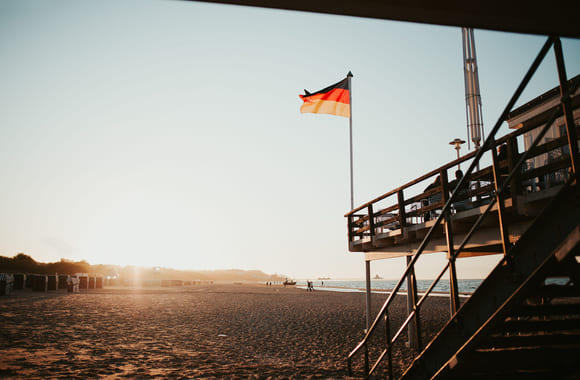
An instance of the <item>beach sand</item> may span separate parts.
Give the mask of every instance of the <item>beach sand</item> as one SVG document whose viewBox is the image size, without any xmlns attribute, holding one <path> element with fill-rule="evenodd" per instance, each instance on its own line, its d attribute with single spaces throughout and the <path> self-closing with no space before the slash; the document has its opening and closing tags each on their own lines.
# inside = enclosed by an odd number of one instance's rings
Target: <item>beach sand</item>
<svg viewBox="0 0 580 380">
<path fill-rule="evenodd" d="M 88 290 L 75 294 L 63 292 L 35 293 L 28 291 L 18 291 L 7 297 L 0 298 L 0 377 L 17 378 L 219 378 L 348 378 L 347 355 L 361 340 L 365 326 L 365 293 L 330 292 L 318 288 L 313 292 L 291 287 L 256 285 L 214 284 L 166 288 L 111 288 Z M 449 315 L 448 298 L 430 297 L 422 314 L 425 339 L 435 334 L 444 324 Z M 400 374 L 404 366 L 412 360 L 412 352 L 401 339 L 393 353 L 395 373 Z M 398 323 L 405 318 L 406 302 L 401 296 L 391 308 L 391 321 Z M 387 294 L 373 294 L 373 310 L 378 310 Z M 362 376 L 363 360 L 362 354 L 353 363 L 353 368 Z"/>
</svg>

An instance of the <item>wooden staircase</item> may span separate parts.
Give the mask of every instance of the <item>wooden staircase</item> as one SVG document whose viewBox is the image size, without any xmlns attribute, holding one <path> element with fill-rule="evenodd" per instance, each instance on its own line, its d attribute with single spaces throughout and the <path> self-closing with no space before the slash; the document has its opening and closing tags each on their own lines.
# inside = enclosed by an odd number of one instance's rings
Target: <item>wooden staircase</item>
<svg viewBox="0 0 580 380">
<path fill-rule="evenodd" d="M 580 282 L 580 210 L 580 193 L 575 182 L 564 188 L 501 262 L 431 343 L 423 351 L 403 375 L 402 379 L 423 379 L 430 378 L 445 379 L 486 378 L 540 378 L 574 376 L 580 377 Z"/>
</svg>

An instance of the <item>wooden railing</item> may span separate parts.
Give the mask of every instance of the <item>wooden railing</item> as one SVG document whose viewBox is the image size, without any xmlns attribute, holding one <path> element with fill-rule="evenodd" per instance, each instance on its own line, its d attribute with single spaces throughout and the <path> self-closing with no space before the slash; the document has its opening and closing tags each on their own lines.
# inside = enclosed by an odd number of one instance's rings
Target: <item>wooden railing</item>
<svg viewBox="0 0 580 380">
<path fill-rule="evenodd" d="M 348 219 L 349 242 L 355 242 L 366 237 L 370 238 L 381 233 L 427 222 L 440 212 L 445 204 L 443 194 L 450 194 L 457 185 L 458 179 L 449 180 L 449 171 L 453 172 L 458 165 L 470 163 L 477 152 L 471 152 L 397 188 L 386 193 L 354 209 L 345 215 Z M 498 171 L 504 178 L 514 168 L 524 152 L 527 152 L 526 161 L 545 154 L 554 156 L 539 167 L 531 168 L 524 167 L 515 174 L 508 185 L 508 197 L 515 199 L 519 195 L 545 190 L 549 187 L 564 183 L 571 169 L 571 160 L 568 145 L 568 137 L 564 135 L 526 151 L 519 151 L 518 138 L 526 133 L 544 126 L 547 120 L 535 120 L 537 121 L 496 140 L 496 146 L 506 145 L 506 157 L 499 157 Z M 459 211 L 456 205 L 460 204 L 462 209 L 483 205 L 494 195 L 495 187 L 493 172 L 493 164 L 470 174 L 465 180 L 471 185 L 458 194 L 452 206 L 452 212 Z M 416 186 L 427 187 L 438 175 L 441 184 L 417 193 Z M 580 106 L 580 97 L 575 97 L 573 105 Z M 580 135 L 580 126 L 576 126 L 576 136 Z M 551 181 L 546 181 L 545 177 L 557 177 Z M 560 109 L 556 116 L 563 115 Z"/>
</svg>

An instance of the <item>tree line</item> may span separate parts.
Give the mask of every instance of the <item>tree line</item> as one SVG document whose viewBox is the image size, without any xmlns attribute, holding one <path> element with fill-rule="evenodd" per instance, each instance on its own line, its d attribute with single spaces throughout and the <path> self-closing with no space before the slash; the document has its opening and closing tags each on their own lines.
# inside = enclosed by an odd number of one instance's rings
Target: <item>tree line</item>
<svg viewBox="0 0 580 380">
<path fill-rule="evenodd" d="M 13 257 L 0 256 L 0 272 L 9 273 L 26 273 L 49 274 L 62 273 L 62 274 L 85 273 L 92 272 L 91 265 L 84 261 L 75 262 L 62 259 L 58 262 L 50 263 L 41 263 L 36 261 L 31 257 L 23 253 L 20 253 Z"/>
</svg>

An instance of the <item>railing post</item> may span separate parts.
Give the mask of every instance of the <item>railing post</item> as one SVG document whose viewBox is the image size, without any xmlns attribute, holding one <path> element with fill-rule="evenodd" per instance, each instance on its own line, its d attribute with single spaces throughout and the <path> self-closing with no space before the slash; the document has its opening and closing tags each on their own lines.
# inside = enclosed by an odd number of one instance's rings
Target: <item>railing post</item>
<svg viewBox="0 0 580 380">
<path fill-rule="evenodd" d="M 371 277 L 370 260 L 365 260 L 365 272 L 366 294 L 366 329 L 365 333 L 368 332 L 371 326 Z"/>
<path fill-rule="evenodd" d="M 388 371 L 388 378 L 391 380 L 393 379 L 392 360 L 392 348 L 390 330 L 390 326 L 388 312 L 384 315 L 385 323 L 386 337 L 387 349 Z"/>
<path fill-rule="evenodd" d="M 565 121 L 567 133 L 568 142 L 570 150 L 571 164 L 572 173 L 577 174 L 578 166 L 580 163 L 580 156 L 578 146 L 578 138 L 576 132 L 570 101 L 569 86 L 567 79 L 561 43 L 560 38 L 554 38 L 554 48 L 560 85 L 561 100 L 565 117 Z"/>
<path fill-rule="evenodd" d="M 407 286 L 407 312 L 409 316 L 413 310 L 415 314 L 408 325 L 408 332 L 409 346 L 414 349 L 419 350 L 422 348 L 420 321 L 420 314 L 417 308 L 417 289 L 416 278 L 414 268 L 411 268 L 406 278 Z M 412 256 L 406 256 L 407 267 L 412 260 Z"/>
<path fill-rule="evenodd" d="M 415 315 L 408 325 L 408 337 L 409 347 L 420 351 L 422 344 L 421 338 L 420 317 L 419 309 L 417 311 L 417 301 L 418 297 L 416 279 L 414 268 L 411 268 L 406 278 L 407 286 L 407 311 L 408 315 L 413 311 L 415 311 Z M 399 219 L 402 234 L 406 233 L 404 229 L 407 225 L 405 207 L 405 203 L 403 191 L 399 190 L 397 194 L 399 213 Z M 407 267 L 412 260 L 412 256 L 406 256 Z"/>
<path fill-rule="evenodd" d="M 419 312 L 416 308 L 417 302 L 417 289 L 414 268 L 412 268 L 407 275 L 407 313 L 409 314 L 414 310 L 416 310 L 416 314 L 410 322 L 408 328 L 408 335 L 409 345 L 411 348 L 419 350 L 421 347 L 420 324 Z M 399 219 L 402 234 L 406 234 L 403 228 L 407 226 L 404 195 L 402 190 L 399 190 L 397 194 L 399 213 Z M 408 266 L 413 257 L 407 255 L 406 260 Z"/>
<path fill-rule="evenodd" d="M 505 197 L 504 194 L 498 192 L 501 186 L 501 173 L 499 163 L 498 155 L 496 149 L 495 139 L 491 140 L 492 163 L 495 194 L 497 200 L 498 214 L 498 220 L 503 250 L 505 256 L 510 246 L 509 237 L 507 226 L 506 214 L 504 202 Z"/>
<path fill-rule="evenodd" d="M 365 347 L 364 345 L 365 351 L 365 359 L 364 374 L 364 378 L 367 379 L 369 378 L 369 373 L 370 369 L 369 364 L 369 356 L 368 347 L 368 343 L 365 343 Z"/>
<path fill-rule="evenodd" d="M 415 315 L 408 325 L 408 337 L 409 347 L 420 351 L 422 343 L 421 340 L 419 311 L 416 308 L 418 298 L 417 293 L 416 279 L 414 269 L 412 267 L 406 278 L 407 286 L 407 313 L 409 314 L 414 310 L 416 311 Z M 399 190 L 397 194 L 399 213 L 399 219 L 402 234 L 405 234 L 404 228 L 407 226 L 404 195 L 402 190 Z M 412 256 L 406 256 L 407 267 L 412 260 Z"/>
<path fill-rule="evenodd" d="M 371 245 L 372 243 L 372 237 L 375 236 L 375 225 L 373 207 L 371 203 L 367 208 L 368 210 L 369 225 L 371 240 Z"/>
<path fill-rule="evenodd" d="M 353 229 L 352 222 L 353 214 L 349 214 L 347 218 L 348 233 L 348 237 L 349 247 L 350 245 L 350 244 L 353 240 Z"/>
<path fill-rule="evenodd" d="M 405 202 L 403 192 L 403 190 L 399 190 L 397 194 L 398 204 L 399 216 L 399 220 L 401 227 L 402 232 L 403 232 L 403 228 L 407 225 L 406 219 Z"/>
<path fill-rule="evenodd" d="M 366 331 L 368 331 L 371 325 L 371 277 L 370 260 L 365 260 L 365 273 L 366 295 L 365 299 L 366 301 Z M 368 205 L 368 210 L 369 226 L 370 232 L 371 246 L 373 243 L 373 236 L 375 235 L 375 231 L 374 214 L 372 204 Z"/>
<path fill-rule="evenodd" d="M 453 233 L 453 226 L 451 213 L 448 209 L 444 216 L 445 224 L 445 232 L 448 252 L 447 253 L 447 257 L 449 261 L 450 289 L 450 313 L 452 317 L 455 314 L 459 308 L 459 299 L 457 279 L 455 264 L 455 255 Z M 442 170 L 440 174 L 442 190 L 442 198 L 444 203 L 446 204 L 450 197 L 449 181 L 448 180 L 447 170 Z"/>
<path fill-rule="evenodd" d="M 507 142 L 507 152 L 508 168 L 508 172 L 511 173 L 515 167 L 519 159 L 519 153 L 518 148 L 517 137 L 510 137 Z M 514 173 L 509 186 L 511 195 L 512 203 L 512 210 L 518 210 L 518 196 L 522 194 L 522 187 L 520 174 L 521 168 L 518 172 Z"/>
<path fill-rule="evenodd" d="M 460 306 L 458 288 L 457 275 L 455 263 L 456 259 L 454 256 L 448 256 L 448 267 L 450 278 L 450 313 L 452 317 L 456 313 Z"/>
</svg>

